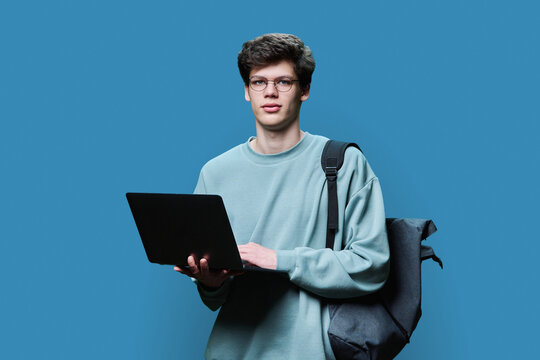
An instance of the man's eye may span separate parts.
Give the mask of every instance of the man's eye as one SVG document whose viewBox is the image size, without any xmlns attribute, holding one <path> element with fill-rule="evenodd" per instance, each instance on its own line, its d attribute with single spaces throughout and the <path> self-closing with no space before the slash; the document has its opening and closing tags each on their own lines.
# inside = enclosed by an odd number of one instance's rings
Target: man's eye
<svg viewBox="0 0 540 360">
<path fill-rule="evenodd" d="M 254 80 L 253 79 L 252 84 L 257 85 L 264 85 L 265 83 L 265 81 L 263 80 Z"/>
<path fill-rule="evenodd" d="M 292 81 L 288 79 L 280 79 L 279 81 L 278 79 L 278 84 L 285 85 L 291 85 L 292 83 Z"/>
</svg>

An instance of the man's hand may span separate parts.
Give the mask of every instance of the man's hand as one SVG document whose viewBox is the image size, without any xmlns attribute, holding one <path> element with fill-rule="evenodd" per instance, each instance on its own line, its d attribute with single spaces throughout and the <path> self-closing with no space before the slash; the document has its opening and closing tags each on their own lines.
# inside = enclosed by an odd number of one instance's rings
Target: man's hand
<svg viewBox="0 0 540 360">
<path fill-rule="evenodd" d="M 177 266 L 174 267 L 174 270 L 188 276 L 196 279 L 205 287 L 212 289 L 218 289 L 223 283 L 226 280 L 231 276 L 240 274 L 242 272 L 228 270 L 224 270 L 218 271 L 214 270 L 210 270 L 207 259 L 203 258 L 198 264 L 195 257 L 190 255 L 187 260 L 189 269 L 182 268 Z"/>
<path fill-rule="evenodd" d="M 254 265 L 262 268 L 275 270 L 277 266 L 277 260 L 276 251 L 262 246 L 256 243 L 251 242 L 244 245 L 239 245 L 238 247 L 240 254 L 242 260 L 247 261 L 247 265 Z"/>
</svg>

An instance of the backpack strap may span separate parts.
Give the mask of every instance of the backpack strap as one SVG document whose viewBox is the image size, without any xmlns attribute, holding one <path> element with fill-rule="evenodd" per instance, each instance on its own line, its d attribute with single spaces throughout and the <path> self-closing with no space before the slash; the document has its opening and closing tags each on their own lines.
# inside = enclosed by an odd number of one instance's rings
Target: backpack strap
<svg viewBox="0 0 540 360">
<path fill-rule="evenodd" d="M 346 149 L 351 146 L 355 147 L 361 151 L 360 147 L 356 144 L 332 140 L 328 140 L 323 150 L 321 158 L 321 165 L 326 175 L 328 194 L 328 213 L 327 232 L 326 247 L 332 249 L 333 249 L 335 233 L 337 232 L 339 219 L 338 209 L 337 186 L 337 174 L 343 163 Z"/>
</svg>

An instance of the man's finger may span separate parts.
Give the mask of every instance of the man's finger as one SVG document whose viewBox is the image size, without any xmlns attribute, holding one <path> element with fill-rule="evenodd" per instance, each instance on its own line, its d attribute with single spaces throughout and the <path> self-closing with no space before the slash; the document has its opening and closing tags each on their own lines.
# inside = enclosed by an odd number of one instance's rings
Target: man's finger
<svg viewBox="0 0 540 360">
<path fill-rule="evenodd" d="M 187 259 L 190 270 L 194 276 L 200 272 L 198 267 L 193 256 L 189 255 L 191 256 L 188 256 L 188 259 Z"/>
<path fill-rule="evenodd" d="M 248 262 L 251 263 L 254 258 L 253 254 L 245 252 L 240 252 L 241 261 L 242 259 L 244 262 Z"/>
<path fill-rule="evenodd" d="M 188 276 L 193 277 L 193 273 L 189 270 L 181 267 L 176 266 L 175 265 L 174 270 Z"/>
<path fill-rule="evenodd" d="M 200 266 L 201 274 L 206 274 L 210 271 L 208 262 L 206 258 L 202 258 L 200 261 Z"/>
<path fill-rule="evenodd" d="M 226 279 L 231 276 L 231 270 L 225 269 L 224 269 L 219 272 L 221 273 L 219 273 L 222 278 Z"/>
<path fill-rule="evenodd" d="M 244 274 L 244 271 L 242 270 L 223 270 L 226 271 L 225 275 L 226 277 L 235 276 L 239 275 Z"/>
<path fill-rule="evenodd" d="M 243 244 L 245 245 L 238 245 L 238 248 L 239 252 L 245 252 L 249 250 L 249 245 L 247 244 Z"/>
</svg>

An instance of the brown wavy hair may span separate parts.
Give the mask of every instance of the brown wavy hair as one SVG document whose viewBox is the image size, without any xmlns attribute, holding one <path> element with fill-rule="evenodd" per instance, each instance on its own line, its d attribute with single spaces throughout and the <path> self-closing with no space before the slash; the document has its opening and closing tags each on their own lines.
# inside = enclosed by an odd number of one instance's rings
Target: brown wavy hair
<svg viewBox="0 0 540 360">
<path fill-rule="evenodd" d="M 246 86 L 249 84 L 249 77 L 251 70 L 285 60 L 290 61 L 298 78 L 301 89 L 305 89 L 309 87 L 315 67 L 315 62 L 310 48 L 304 44 L 302 40 L 296 36 L 291 34 L 272 33 L 270 34 L 265 34 L 244 43 L 241 50 L 238 55 L 238 65 L 241 76 Z"/>
</svg>

